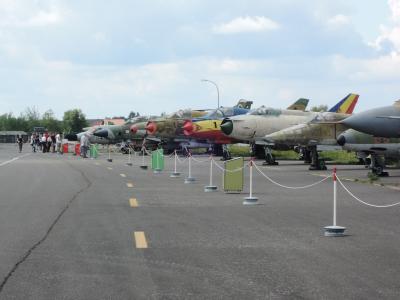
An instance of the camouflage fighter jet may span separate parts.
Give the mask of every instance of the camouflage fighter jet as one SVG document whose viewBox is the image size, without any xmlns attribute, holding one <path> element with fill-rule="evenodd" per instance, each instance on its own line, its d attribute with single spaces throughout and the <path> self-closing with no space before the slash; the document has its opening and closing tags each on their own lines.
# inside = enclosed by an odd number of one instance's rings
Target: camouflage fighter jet
<svg viewBox="0 0 400 300">
<path fill-rule="evenodd" d="M 368 155 L 370 158 L 369 167 L 373 173 L 379 176 L 389 176 L 388 172 L 384 172 L 385 163 L 383 158 L 393 158 L 399 160 L 400 158 L 400 138 L 395 138 L 375 137 L 349 128 L 338 136 L 337 143 L 342 146 L 343 149 L 357 152 L 358 157 L 363 159 L 364 161 L 368 161 Z"/>
<path fill-rule="evenodd" d="M 325 170 L 326 168 L 324 162 L 319 159 L 318 150 L 318 146 L 337 146 L 337 136 L 348 128 L 338 122 L 348 117 L 348 114 L 328 112 L 322 112 L 315 116 L 315 118 L 308 122 L 289 127 L 272 133 L 267 135 L 263 138 L 264 141 L 278 148 L 282 148 L 283 146 L 300 149 L 305 157 L 305 162 L 311 162 L 310 170 Z"/>
<path fill-rule="evenodd" d="M 271 164 L 276 164 L 275 160 L 271 152 L 271 143 L 266 142 L 264 138 L 267 135 L 295 125 L 306 123 L 316 118 L 321 113 L 315 112 L 308 112 L 268 108 L 263 106 L 245 115 L 229 118 L 225 118 L 222 122 L 220 127 L 223 133 L 228 136 L 235 139 L 250 142 L 253 146 L 254 151 L 256 156 L 261 157 L 265 155 L 266 163 Z M 331 112 L 344 112 L 347 114 L 351 114 L 358 100 L 359 95 L 355 94 L 349 94 L 328 111 Z"/>
</svg>

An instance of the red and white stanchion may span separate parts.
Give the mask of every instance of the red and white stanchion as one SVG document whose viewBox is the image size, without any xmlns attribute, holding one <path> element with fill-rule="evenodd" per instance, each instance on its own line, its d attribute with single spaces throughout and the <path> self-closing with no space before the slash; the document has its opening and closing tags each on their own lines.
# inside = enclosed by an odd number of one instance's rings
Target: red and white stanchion
<svg viewBox="0 0 400 300">
<path fill-rule="evenodd" d="M 176 149 L 174 152 L 174 171 L 175 172 L 171 173 L 170 177 L 173 178 L 181 177 L 180 176 L 180 172 L 177 172 L 177 158 L 178 160 Z"/>
<path fill-rule="evenodd" d="M 258 198 L 253 196 L 252 192 L 253 176 L 253 159 L 251 159 L 250 164 L 250 168 L 249 166 L 250 171 L 249 188 L 249 196 L 244 198 L 243 205 L 254 205 L 258 204 Z"/>
<path fill-rule="evenodd" d="M 189 169 L 188 172 L 188 177 L 186 178 L 185 179 L 184 183 L 188 184 L 190 183 L 194 183 L 196 178 L 192 177 L 191 172 L 191 165 L 192 157 L 191 153 L 189 153 L 188 164 L 189 164 L 188 169 Z"/>
<path fill-rule="evenodd" d="M 145 163 L 145 148 L 143 145 L 142 150 L 142 163 L 140 167 L 142 169 L 147 170 L 148 168 L 148 167 Z"/>
<path fill-rule="evenodd" d="M 344 232 L 346 228 L 341 226 L 337 226 L 337 182 L 336 171 L 337 171 L 336 167 L 334 167 L 333 172 L 333 225 L 324 227 L 325 231 L 324 235 L 329 237 L 333 237 L 344 236 Z"/>
<path fill-rule="evenodd" d="M 204 191 L 206 192 L 210 192 L 217 191 L 217 186 L 213 185 L 213 158 L 211 154 L 210 156 L 210 178 L 209 185 L 204 187 Z"/>
</svg>

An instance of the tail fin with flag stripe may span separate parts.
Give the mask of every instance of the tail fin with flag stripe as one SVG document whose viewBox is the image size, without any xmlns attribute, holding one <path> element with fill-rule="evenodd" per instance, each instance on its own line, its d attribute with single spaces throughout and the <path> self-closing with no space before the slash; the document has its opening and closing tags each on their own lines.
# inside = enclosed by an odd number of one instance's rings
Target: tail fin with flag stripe
<svg viewBox="0 0 400 300">
<path fill-rule="evenodd" d="M 350 94 L 348 95 L 329 110 L 329 112 L 343 113 L 348 114 L 352 114 L 355 107 L 357 103 L 359 96 L 358 94 Z"/>
</svg>

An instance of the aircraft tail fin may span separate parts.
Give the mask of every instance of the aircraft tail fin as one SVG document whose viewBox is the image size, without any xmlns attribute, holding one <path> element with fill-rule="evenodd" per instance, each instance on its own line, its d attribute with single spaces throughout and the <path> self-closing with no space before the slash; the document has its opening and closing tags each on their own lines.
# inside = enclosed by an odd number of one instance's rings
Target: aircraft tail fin
<svg viewBox="0 0 400 300">
<path fill-rule="evenodd" d="M 305 111 L 306 108 L 309 102 L 309 99 L 301 98 L 300 98 L 286 109 L 291 110 L 296 110 Z"/>
<path fill-rule="evenodd" d="M 253 101 L 249 101 L 244 99 L 240 99 L 236 105 L 234 107 L 242 108 L 247 109 L 251 109 L 251 107 L 253 103 Z"/>
<path fill-rule="evenodd" d="M 329 112 L 342 113 L 348 114 L 352 114 L 355 107 L 358 101 L 359 95 L 350 93 L 349 95 L 348 95 L 340 101 L 330 109 L 329 108 Z"/>
</svg>

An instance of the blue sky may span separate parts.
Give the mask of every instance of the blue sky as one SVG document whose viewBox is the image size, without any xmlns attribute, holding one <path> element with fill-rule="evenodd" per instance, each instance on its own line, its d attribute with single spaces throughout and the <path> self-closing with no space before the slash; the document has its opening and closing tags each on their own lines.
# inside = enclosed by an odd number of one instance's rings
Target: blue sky
<svg viewBox="0 0 400 300">
<path fill-rule="evenodd" d="M 131 111 L 152 115 L 184 108 L 212 108 L 216 106 L 216 91 L 212 84 L 201 82 L 202 77 L 214 81 L 219 85 L 222 105 L 229 106 L 241 98 L 253 100 L 255 106 L 286 107 L 300 97 L 309 97 L 311 106 L 323 104 L 331 106 L 350 92 L 360 93 L 358 111 L 382 105 L 390 105 L 400 97 L 400 0 L 379 1 L 343 0 L 223 1 L 177 0 L 166 1 L 38 0 L 0 0 L 0 113 L 12 112 L 17 116 L 28 107 L 34 106 L 42 113 L 51 108 L 59 118 L 68 109 L 80 107 L 89 118 L 126 115 Z"/>
</svg>

